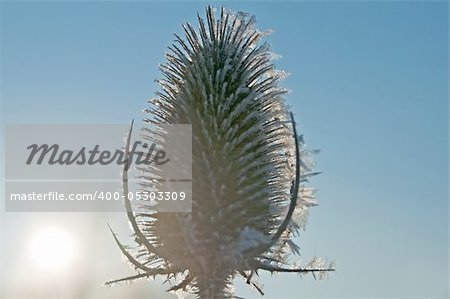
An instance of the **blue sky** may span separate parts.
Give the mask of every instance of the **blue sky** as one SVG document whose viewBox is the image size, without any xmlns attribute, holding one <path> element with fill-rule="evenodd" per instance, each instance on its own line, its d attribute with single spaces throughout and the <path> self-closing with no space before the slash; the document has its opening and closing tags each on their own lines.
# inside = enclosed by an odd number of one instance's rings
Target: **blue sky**
<svg viewBox="0 0 450 299">
<path fill-rule="evenodd" d="M 267 298 L 369 297 L 390 298 L 448 298 L 448 137 L 448 67 L 448 2 L 373 1 L 261 2 L 223 2 L 226 7 L 255 14 L 260 28 L 275 30 L 267 39 L 275 52 L 283 56 L 276 63 L 277 67 L 293 74 L 283 84 L 293 91 L 286 97 L 309 146 L 323 150 L 316 158 L 321 175 L 314 179 L 320 206 L 312 210 L 308 227 L 299 240 L 304 261 L 315 255 L 329 258 L 337 263 L 337 272 L 324 281 L 288 275 L 262 276 Z M 152 81 L 159 77 L 158 66 L 175 32 L 181 32 L 180 24 L 188 21 L 195 23 L 196 12 L 203 14 L 205 2 L 1 2 L 1 82 L 2 123 L 128 123 L 132 118 L 140 119 L 147 101 L 159 87 Z M 110 277 L 106 270 L 118 275 L 132 272 L 119 259 L 120 255 L 106 229 L 106 220 L 127 234 L 125 216 L 100 214 L 84 215 L 24 214 L 2 213 L 3 276 L 17 265 L 18 253 L 15 249 L 26 240 L 28 228 L 46 221 L 56 223 L 63 219 L 68 228 L 77 231 L 77 220 L 93 225 L 99 234 L 94 249 L 100 256 L 93 280 L 97 286 Z M 95 289 L 88 298 L 109 298 L 120 291 L 129 292 L 127 287 L 116 287 L 122 291 Z M 260 298 L 238 282 L 237 295 L 248 298 Z M 14 283 L 22 277 L 18 274 L 4 282 L 3 289 L 14 294 Z M 151 292 L 161 295 L 165 288 L 157 282 L 151 285 Z M 78 231 L 81 244 L 91 240 Z M 137 288 L 147 290 L 147 283 L 139 283 Z"/>
</svg>

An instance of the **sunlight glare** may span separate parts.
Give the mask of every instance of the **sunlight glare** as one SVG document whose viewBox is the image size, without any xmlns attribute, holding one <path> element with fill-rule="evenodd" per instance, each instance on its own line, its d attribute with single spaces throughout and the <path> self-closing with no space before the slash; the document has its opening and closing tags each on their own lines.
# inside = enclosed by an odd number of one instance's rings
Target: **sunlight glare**
<svg viewBox="0 0 450 299">
<path fill-rule="evenodd" d="M 66 230 L 59 228 L 44 228 L 36 232 L 32 238 L 30 246 L 30 255 L 32 262 L 42 270 L 54 270 L 61 269 L 68 265 L 73 260 L 75 252 L 74 247 L 75 246 L 73 238 Z"/>
</svg>

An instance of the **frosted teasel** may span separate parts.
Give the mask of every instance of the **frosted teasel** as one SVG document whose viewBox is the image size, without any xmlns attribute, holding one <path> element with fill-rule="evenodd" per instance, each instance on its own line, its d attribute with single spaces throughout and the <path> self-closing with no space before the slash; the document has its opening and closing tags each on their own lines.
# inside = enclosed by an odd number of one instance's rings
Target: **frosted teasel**
<svg viewBox="0 0 450 299">
<path fill-rule="evenodd" d="M 284 103 L 284 96 L 287 91 L 278 84 L 285 74 L 276 70 L 272 62 L 274 57 L 267 43 L 260 42 L 265 33 L 255 29 L 255 18 L 244 13 L 233 13 L 222 8 L 218 20 L 214 10 L 210 6 L 206 10 L 206 22 L 198 15 L 199 29 L 189 24 L 183 26 L 185 38 L 178 36 L 166 55 L 167 62 L 160 66 L 164 78 L 158 81 L 163 89 L 150 103 L 151 107 L 145 110 L 151 116 L 144 121 L 153 124 L 192 124 L 193 174 L 192 213 L 133 212 L 127 196 L 125 202 L 128 217 L 138 246 L 133 251 L 119 241 L 114 232 L 113 236 L 122 253 L 137 271 L 136 275 L 106 282 L 107 285 L 143 278 L 166 277 L 173 285 L 168 291 L 195 293 L 199 298 L 233 298 L 232 279 L 241 275 L 247 283 L 263 294 L 262 289 L 255 278 L 259 271 L 300 273 L 324 277 L 328 271 L 334 271 L 334 265 L 316 257 L 304 266 L 290 265 L 290 255 L 299 253 L 299 248 L 292 240 L 304 228 L 309 208 L 315 206 L 314 189 L 307 186 L 309 178 L 317 174 L 313 169 L 312 152 L 305 148 L 302 136 L 297 135 L 295 122 Z M 128 195 L 128 172 L 123 169 L 123 194 Z M 130 140 L 129 134 L 126 149 L 127 156 Z"/>
</svg>

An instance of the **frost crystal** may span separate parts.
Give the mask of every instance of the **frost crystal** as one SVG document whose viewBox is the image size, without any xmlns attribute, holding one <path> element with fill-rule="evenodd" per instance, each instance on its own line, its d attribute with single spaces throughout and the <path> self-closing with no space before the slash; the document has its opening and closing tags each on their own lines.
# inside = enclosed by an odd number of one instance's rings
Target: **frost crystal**
<svg viewBox="0 0 450 299">
<path fill-rule="evenodd" d="M 248 227 L 245 227 L 240 233 L 238 239 L 237 239 L 233 248 L 236 256 L 240 256 L 246 251 L 255 247 L 267 244 L 270 242 L 270 238 L 259 231 Z"/>
</svg>

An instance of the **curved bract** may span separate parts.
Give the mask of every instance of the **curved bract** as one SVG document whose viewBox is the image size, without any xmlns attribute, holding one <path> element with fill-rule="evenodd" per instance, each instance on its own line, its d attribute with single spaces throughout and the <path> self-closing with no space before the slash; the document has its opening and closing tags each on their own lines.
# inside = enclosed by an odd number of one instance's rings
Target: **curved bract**
<svg viewBox="0 0 450 299">
<path fill-rule="evenodd" d="M 176 36 L 176 42 L 166 55 L 167 62 L 160 67 L 164 78 L 158 81 L 163 89 L 150 103 L 148 123 L 157 124 L 192 124 L 192 162 L 192 213 L 132 213 L 130 202 L 126 200 L 128 216 L 138 244 L 137 252 L 133 255 L 114 237 L 124 255 L 139 272 L 137 275 L 108 283 L 162 275 L 181 280 L 169 290 L 187 290 L 196 294 L 201 298 L 223 298 L 232 296 L 231 281 L 237 274 L 262 293 L 252 276 L 258 269 L 273 272 L 323 273 L 334 269 L 317 258 L 304 268 L 286 266 L 289 253 L 298 253 L 298 247 L 291 241 L 305 217 L 307 208 L 314 205 L 313 189 L 305 186 L 309 177 L 316 174 L 312 170 L 313 163 L 303 145 L 302 138 L 297 136 L 294 121 L 284 103 L 285 89 L 278 84 L 285 74 L 276 70 L 272 62 L 272 54 L 267 43 L 261 43 L 264 34 L 255 28 L 255 19 L 245 14 L 228 12 L 222 9 L 217 20 L 213 8 L 207 7 L 205 21 L 198 16 L 199 27 L 197 31 L 189 24 L 184 25 L 185 37 Z M 128 194 L 127 171 L 124 169 L 124 193 Z M 300 222 L 293 221 L 298 215 Z"/>
</svg>

